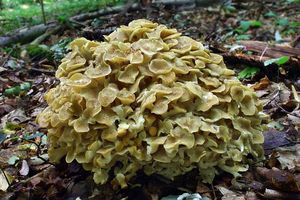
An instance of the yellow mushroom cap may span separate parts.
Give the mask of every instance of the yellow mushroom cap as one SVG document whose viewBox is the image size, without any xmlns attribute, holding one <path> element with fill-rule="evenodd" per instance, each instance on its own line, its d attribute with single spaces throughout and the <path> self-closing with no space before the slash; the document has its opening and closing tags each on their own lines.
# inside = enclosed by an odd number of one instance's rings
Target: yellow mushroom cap
<svg viewBox="0 0 300 200">
<path fill-rule="evenodd" d="M 123 188 L 127 187 L 128 183 L 138 170 L 143 170 L 147 174 L 158 173 L 170 179 L 197 168 L 203 181 L 211 183 L 216 175 L 223 171 L 231 173 L 235 177 L 247 169 L 247 157 L 250 153 L 255 159 L 263 158 L 262 146 L 265 117 L 261 114 L 262 105 L 251 88 L 242 85 L 235 76 L 233 71 L 226 68 L 222 56 L 210 52 L 199 42 L 165 26 L 143 19 L 131 21 L 128 26 L 122 26 L 106 37 L 104 42 L 90 41 L 84 38 L 75 39 L 71 44 L 71 51 L 63 60 L 56 73 L 56 77 L 60 80 L 60 84 L 50 90 L 45 96 L 48 107 L 38 115 L 37 120 L 41 127 L 48 128 L 49 148 L 49 157 L 51 161 L 58 162 L 64 157 L 68 163 L 74 160 L 82 164 L 84 169 L 92 172 L 95 183 L 104 184 L 109 180 Z"/>
</svg>

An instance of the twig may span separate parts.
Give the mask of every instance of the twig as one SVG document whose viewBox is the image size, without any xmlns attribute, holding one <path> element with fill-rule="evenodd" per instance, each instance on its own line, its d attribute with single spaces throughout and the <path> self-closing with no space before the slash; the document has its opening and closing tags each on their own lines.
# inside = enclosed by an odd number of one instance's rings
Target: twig
<svg viewBox="0 0 300 200">
<path fill-rule="evenodd" d="M 49 165 L 51 166 L 49 166 L 45 168 L 40 172 L 31 177 L 27 178 L 29 179 L 23 180 L 19 180 L 21 181 L 17 183 L 13 185 L 12 184 L 12 188 L 15 188 L 21 184 L 26 183 L 35 178 L 41 176 L 41 174 L 45 173 L 54 168 L 52 167 L 54 166 Z"/>
<path fill-rule="evenodd" d="M 279 90 L 277 90 L 276 94 L 267 102 L 263 105 L 264 107 L 271 103 L 274 99 L 275 101 L 275 99 L 279 94 Z"/>
<path fill-rule="evenodd" d="M 87 25 L 81 22 L 79 22 L 73 19 L 68 20 L 70 21 L 70 22 L 82 27 L 87 27 Z"/>
<path fill-rule="evenodd" d="M 47 74 L 54 75 L 55 73 L 55 71 L 51 70 L 40 69 L 33 67 L 28 70 L 30 71 L 34 71 Z"/>
<path fill-rule="evenodd" d="M 280 108 L 283 112 L 292 116 L 299 118 L 300 117 L 296 115 L 291 112 L 288 111 L 281 106 L 276 102 L 275 101 L 275 105 Z"/>
<path fill-rule="evenodd" d="M 268 44 L 263 51 L 259 59 L 259 61 L 261 61 L 264 55 L 268 48 Z"/>
<path fill-rule="evenodd" d="M 42 144 L 41 141 L 38 145 L 36 142 L 23 138 L 21 139 L 23 140 L 33 144 L 37 146 L 37 149 L 36 156 L 47 164 L 49 164 L 54 166 L 56 165 L 52 163 L 48 160 L 47 160 L 44 158 L 40 156 L 41 151 L 40 146 Z"/>
<path fill-rule="evenodd" d="M 58 26 L 52 29 L 48 29 L 45 33 L 41 35 L 31 42 L 30 44 L 32 44 L 36 45 L 41 43 L 50 36 L 58 32 L 62 27 L 63 26 L 58 25 Z"/>
<path fill-rule="evenodd" d="M 217 199 L 215 191 L 213 184 L 211 184 L 213 195 L 214 196 L 213 200 L 216 200 Z"/>
</svg>

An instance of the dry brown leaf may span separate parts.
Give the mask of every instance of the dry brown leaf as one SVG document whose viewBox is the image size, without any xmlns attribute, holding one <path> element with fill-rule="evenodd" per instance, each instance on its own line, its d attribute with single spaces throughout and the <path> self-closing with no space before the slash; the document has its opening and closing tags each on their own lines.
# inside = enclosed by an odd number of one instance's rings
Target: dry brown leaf
<svg viewBox="0 0 300 200">
<path fill-rule="evenodd" d="M 260 79 L 260 81 L 256 83 L 252 86 L 254 90 L 262 90 L 267 88 L 270 84 L 271 83 L 267 76 L 263 77 L 265 78 Z"/>
<path fill-rule="evenodd" d="M 223 195 L 222 200 L 246 200 L 244 195 L 243 194 L 239 194 L 228 189 L 222 186 L 216 186 L 221 193 Z"/>
</svg>

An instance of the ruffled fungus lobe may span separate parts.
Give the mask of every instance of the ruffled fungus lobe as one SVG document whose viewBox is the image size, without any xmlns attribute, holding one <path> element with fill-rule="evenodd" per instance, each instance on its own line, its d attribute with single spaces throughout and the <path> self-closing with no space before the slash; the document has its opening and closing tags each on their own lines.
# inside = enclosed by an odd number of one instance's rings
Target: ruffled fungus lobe
<svg viewBox="0 0 300 200">
<path fill-rule="evenodd" d="M 263 157 L 262 143 L 263 139 L 262 133 L 264 120 L 262 106 L 251 89 L 241 84 L 236 78 L 233 71 L 226 68 L 221 56 L 209 52 L 201 43 L 180 34 L 174 29 L 145 20 L 135 20 L 127 26 L 122 26 L 107 37 L 105 42 L 94 42 L 82 38 L 74 40 L 71 44 L 72 51 L 64 58 L 55 75 L 62 82 L 47 93 L 45 98 L 49 105 L 38 117 L 38 123 L 49 130 L 49 157 L 55 163 L 65 156 L 67 163 L 75 160 L 83 165 L 84 169 L 93 171 L 95 183 L 105 183 L 109 180 L 126 188 L 128 180 L 139 170 L 143 170 L 147 174 L 157 173 L 171 179 L 187 172 L 194 168 L 198 168 L 203 182 L 212 182 L 215 175 L 225 171 L 239 177 L 239 172 L 247 170 L 247 154 L 259 160 Z"/>
</svg>

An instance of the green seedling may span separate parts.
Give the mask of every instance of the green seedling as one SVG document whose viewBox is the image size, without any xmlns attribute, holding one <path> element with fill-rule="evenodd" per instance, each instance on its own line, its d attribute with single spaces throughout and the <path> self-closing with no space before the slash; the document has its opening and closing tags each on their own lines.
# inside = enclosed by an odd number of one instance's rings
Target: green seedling
<svg viewBox="0 0 300 200">
<path fill-rule="evenodd" d="M 268 60 L 267 59 L 264 63 L 264 66 L 268 66 L 272 64 L 276 64 L 279 65 L 279 66 L 284 64 L 288 62 L 289 58 L 288 56 L 283 56 L 281 57 L 272 59 Z"/>
<path fill-rule="evenodd" d="M 238 78 L 238 79 L 242 79 L 251 78 L 257 74 L 260 70 L 260 68 L 258 67 L 247 67 L 244 69 L 240 72 L 239 71 Z"/>
</svg>

